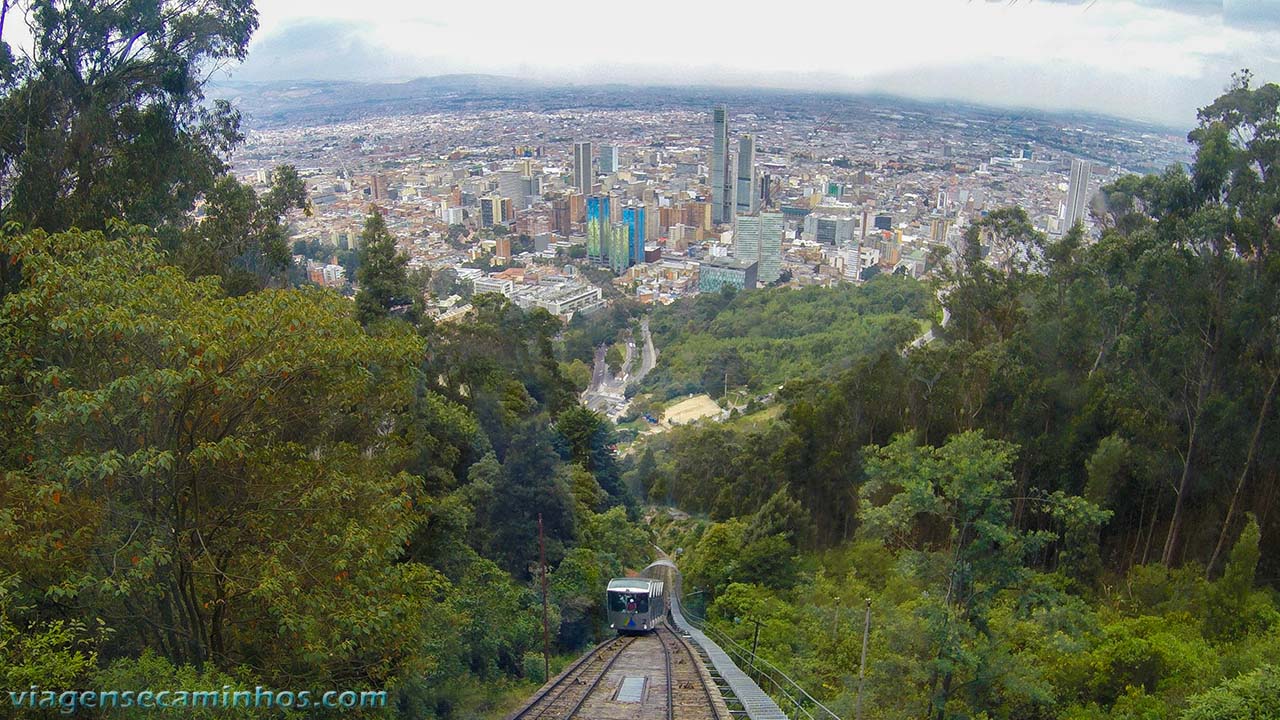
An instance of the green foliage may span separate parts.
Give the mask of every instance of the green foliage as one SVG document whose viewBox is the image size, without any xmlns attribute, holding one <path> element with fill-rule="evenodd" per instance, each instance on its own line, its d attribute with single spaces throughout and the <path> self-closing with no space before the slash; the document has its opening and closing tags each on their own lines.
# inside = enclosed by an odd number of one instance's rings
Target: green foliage
<svg viewBox="0 0 1280 720">
<path fill-rule="evenodd" d="M 169 255 L 191 276 L 215 275 L 221 277 L 228 294 L 236 295 L 261 289 L 278 280 L 291 261 L 287 240 L 288 227 L 281 221 L 290 209 L 301 209 L 310 212 L 305 185 L 294 168 L 288 165 L 277 167 L 271 174 L 271 189 L 260 198 L 251 187 L 240 183 L 230 175 L 220 177 L 205 195 L 205 216 L 176 237 Z"/>
<path fill-rule="evenodd" d="M 213 280 L 190 281 L 174 267 L 163 265 L 154 242 L 121 225 L 108 233 L 33 234 L 3 238 L 3 252 L 22 258 L 23 287 L 4 298 L 1 316 L 0 412 L 7 427 L 18 428 L 1 459 L 3 565 L 22 573 L 26 593 L 91 609 L 115 628 L 123 650 L 149 648 L 176 664 L 214 662 L 224 668 L 251 660 L 329 682 L 384 685 L 402 673 L 427 671 L 436 660 L 418 651 L 438 629 L 431 624 L 392 621 L 433 616 L 444 580 L 429 567 L 394 562 L 420 517 L 421 490 L 403 468 L 410 452 L 401 438 L 384 430 L 413 399 L 415 361 L 422 342 L 405 331 L 369 337 L 350 319 L 345 300 L 324 291 L 269 291 L 228 299 Z M 86 565 L 76 559 L 101 554 L 111 562 Z"/>
<path fill-rule="evenodd" d="M 80 619 L 43 621 L 17 619 L 22 613 L 12 605 L 11 587 L 17 584 L 15 577 L 0 579 L 0 682 L 11 688 L 27 688 L 33 685 L 49 687 L 68 688 L 79 686 L 95 671 L 98 659 L 98 646 L 110 632 L 99 620 L 98 627 L 92 630 Z"/>
<path fill-rule="evenodd" d="M 11 24 L 22 11 L 30 28 L 32 55 L 4 68 L 7 82 L 0 84 L 0 182 L 13 194 L 0 213 L 0 223 L 17 222 L 29 229 L 103 228 L 114 216 L 149 226 L 181 227 L 199 194 L 210 192 L 226 168 L 222 158 L 241 141 L 238 115 L 224 100 L 204 107 L 201 87 L 210 66 L 244 58 L 250 35 L 258 27 L 257 13 L 250 0 L 218 0 L 196 4 L 168 0 L 146 3 L 106 4 L 59 1 L 7 5 Z"/>
<path fill-rule="evenodd" d="M 1001 682 L 999 648 L 990 640 L 990 605 L 1001 591 L 1026 579 L 1025 559 L 1051 537 L 1046 534 L 1022 532 L 1011 526 L 1013 504 L 1007 495 L 1014 482 L 1010 470 L 1016 450 L 1012 445 L 971 432 L 955 435 L 942 448 L 920 447 L 904 434 L 887 446 L 869 451 L 859 516 L 867 533 L 892 545 L 909 549 L 905 555 L 916 575 L 942 599 L 941 607 L 923 608 L 928 619 L 930 641 L 937 647 L 931 704 L 941 715 L 946 712 L 957 675 L 966 679 L 970 705 L 980 707 L 989 702 L 990 685 Z"/>
<path fill-rule="evenodd" d="M 620 345 L 615 343 L 609 346 L 605 356 L 606 364 L 610 373 L 615 375 L 619 373 L 624 362 L 624 354 Z"/>
<path fill-rule="evenodd" d="M 659 367 L 645 379 L 645 387 L 664 399 L 690 392 L 708 392 L 718 397 L 724 390 L 726 372 L 730 373 L 729 386 L 748 384 L 753 390 L 768 391 L 787 381 L 816 376 L 848 366 L 858 357 L 897 348 L 919 333 L 916 318 L 925 317 L 930 301 L 927 289 L 911 279 L 887 278 L 859 287 L 843 285 L 828 289 L 815 287 L 798 290 L 776 288 L 733 296 L 705 294 L 654 311 L 651 329 L 663 355 Z"/>
<path fill-rule="evenodd" d="M 394 314 L 408 315 L 411 320 L 420 315 L 421 297 L 413 292 L 408 279 L 407 268 L 408 257 L 397 251 L 395 238 L 388 230 L 381 212 L 374 206 L 368 214 L 359 242 L 359 266 L 356 277 L 360 288 L 356 296 L 356 315 L 362 325 L 366 325 Z"/>
<path fill-rule="evenodd" d="M 147 648 L 136 658 L 118 659 L 96 674 L 94 682 L 95 687 L 117 689 L 136 689 L 149 688 L 197 691 L 255 692 L 259 686 L 245 668 L 238 668 L 232 672 L 223 672 L 212 666 L 198 669 L 190 665 L 176 666 Z M 196 720 L 229 720 L 233 718 L 268 718 L 280 716 L 280 710 L 263 707 L 207 707 L 199 700 L 188 698 L 186 707 L 153 708 L 145 712 L 164 718 L 192 718 Z M 140 710 L 136 707 L 99 710 L 103 718 L 124 719 L 136 716 Z M 391 717 L 390 708 L 380 711 L 360 711 L 359 717 Z M 175 705 L 181 701 L 176 695 L 170 698 Z M 288 714 L 302 716 L 301 712 Z M 82 708 L 78 712 L 89 712 Z"/>
<path fill-rule="evenodd" d="M 1227 638 L 1237 638 L 1249 629 L 1249 625 L 1260 620 L 1251 613 L 1251 601 L 1257 565 L 1260 557 L 1260 532 L 1256 517 L 1250 514 L 1239 538 L 1233 548 L 1222 577 L 1213 583 L 1208 593 L 1205 621 L 1206 634 L 1212 637 Z"/>
<path fill-rule="evenodd" d="M 1238 676 L 1209 691 L 1191 698 L 1188 709 L 1181 715 L 1182 720 L 1263 720 L 1276 717 L 1280 702 L 1280 673 L 1274 665 L 1264 665 L 1249 673 Z"/>
</svg>

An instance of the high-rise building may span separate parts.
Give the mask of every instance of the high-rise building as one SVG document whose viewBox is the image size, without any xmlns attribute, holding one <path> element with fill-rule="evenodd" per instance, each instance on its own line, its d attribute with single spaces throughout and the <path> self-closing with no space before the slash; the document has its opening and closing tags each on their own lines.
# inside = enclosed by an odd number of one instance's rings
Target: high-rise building
<svg viewBox="0 0 1280 720">
<path fill-rule="evenodd" d="M 646 243 L 650 243 L 655 241 L 662 235 L 661 214 L 661 210 L 659 205 L 655 202 L 646 201 L 644 206 L 645 212 L 645 231 Z"/>
<path fill-rule="evenodd" d="M 610 197 L 594 195 L 587 198 L 586 207 L 586 231 L 588 260 L 597 263 L 602 263 L 608 256 L 609 246 L 612 224 L 610 218 Z"/>
<path fill-rule="evenodd" d="M 515 169 L 508 169 L 497 172 L 497 193 L 503 197 L 510 199 L 514 207 L 518 209 L 523 209 L 529 206 L 528 184 L 520 172 Z"/>
<path fill-rule="evenodd" d="M 681 205 L 681 223 L 708 231 L 715 222 L 713 206 L 701 201 L 691 201 Z"/>
<path fill-rule="evenodd" d="M 738 215 L 735 220 L 734 244 L 735 256 L 739 261 L 757 263 L 757 277 L 760 282 L 766 284 L 776 281 L 781 275 L 781 244 L 785 226 L 785 219 L 781 213 L 765 212 L 754 215 Z"/>
<path fill-rule="evenodd" d="M 859 282 L 861 278 L 861 243 L 854 241 L 840 248 L 839 253 L 843 263 L 843 275 L 844 279 L 852 282 Z"/>
<path fill-rule="evenodd" d="M 511 203 L 509 199 L 499 196 L 487 196 L 480 199 L 480 227 L 490 227 L 496 224 L 502 224 L 512 217 Z"/>
<path fill-rule="evenodd" d="M 759 283 L 768 284 L 777 281 L 781 275 L 781 245 L 786 226 L 784 215 L 779 212 L 763 212 L 758 215 L 761 219 L 761 237 L 759 245 L 759 254 L 758 277 Z"/>
<path fill-rule="evenodd" d="M 371 199 L 377 201 L 386 199 L 388 195 L 387 188 L 388 183 L 385 175 L 378 174 L 374 174 L 371 179 Z"/>
<path fill-rule="evenodd" d="M 633 264 L 630 249 L 630 229 L 625 222 L 616 222 L 611 225 L 607 242 L 607 262 L 615 274 L 620 275 Z"/>
<path fill-rule="evenodd" d="M 628 207 L 622 210 L 622 224 L 626 228 L 629 265 L 644 262 L 644 249 L 646 241 L 646 213 L 644 207 Z"/>
<path fill-rule="evenodd" d="M 565 237 L 570 235 L 572 228 L 572 220 L 570 199 L 564 196 L 554 197 L 551 203 L 551 229 L 556 233 Z"/>
<path fill-rule="evenodd" d="M 610 174 L 618 171 L 619 167 L 619 153 L 617 145 L 601 145 L 600 149 L 599 158 L 600 172 L 606 174 Z"/>
<path fill-rule="evenodd" d="M 734 203 L 733 194 L 733 179 L 729 149 L 727 117 L 727 108 L 722 105 L 713 109 L 713 124 L 714 128 L 711 164 L 709 170 L 709 182 L 712 194 L 712 222 L 718 224 L 731 224 L 733 220 Z"/>
<path fill-rule="evenodd" d="M 594 177 L 592 169 L 592 146 L 590 142 L 577 142 L 574 146 L 574 185 L 583 196 L 591 194 Z"/>
<path fill-rule="evenodd" d="M 934 218 L 930 220 L 930 242 L 937 244 L 941 244 L 945 242 L 948 233 L 950 222 L 941 218 Z"/>
<path fill-rule="evenodd" d="M 803 221 L 803 230 L 809 240 L 829 245 L 843 245 L 849 242 L 854 238 L 855 230 L 855 219 L 828 215 L 808 214 Z"/>
<path fill-rule="evenodd" d="M 736 192 L 735 208 L 737 214 L 749 214 L 757 212 L 759 208 L 755 171 L 755 158 L 754 137 L 749 134 L 745 134 L 740 137 L 737 161 Z"/>
<path fill-rule="evenodd" d="M 495 259 L 499 259 L 505 261 L 509 261 L 512 256 L 512 250 L 511 237 L 504 235 L 496 238 Z"/>
<path fill-rule="evenodd" d="M 761 236 L 761 218 L 756 215 L 738 215 L 735 219 L 735 228 L 733 236 L 734 248 L 734 255 L 738 260 L 746 262 L 758 262 Z"/>
<path fill-rule="evenodd" d="M 1072 159 L 1065 211 L 1063 221 L 1061 226 L 1063 234 L 1070 231 L 1077 220 L 1083 222 L 1086 218 L 1088 195 L 1088 190 L 1091 174 L 1090 164 L 1080 159 Z"/>
</svg>

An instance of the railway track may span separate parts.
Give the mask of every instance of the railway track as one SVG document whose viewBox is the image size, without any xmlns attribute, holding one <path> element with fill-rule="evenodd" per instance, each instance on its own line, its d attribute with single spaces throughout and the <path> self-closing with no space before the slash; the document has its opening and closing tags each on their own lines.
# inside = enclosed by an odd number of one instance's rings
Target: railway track
<svg viewBox="0 0 1280 720">
<path fill-rule="evenodd" d="M 658 628 L 657 635 L 663 646 L 666 671 L 666 720 L 719 720 L 720 715 L 698 658 L 686 640 L 665 625 Z"/>
<path fill-rule="evenodd" d="M 660 627 L 655 634 L 615 638 L 602 643 L 571 666 L 507 720 L 724 720 L 723 704 L 717 704 L 698 657 L 682 637 L 668 627 Z"/>
<path fill-rule="evenodd" d="M 609 670 L 636 638 L 631 636 L 615 638 L 604 642 L 578 660 L 552 682 L 546 686 L 523 708 L 507 719 L 509 720 L 566 720 L 575 716 L 578 711 L 605 677 Z"/>
</svg>

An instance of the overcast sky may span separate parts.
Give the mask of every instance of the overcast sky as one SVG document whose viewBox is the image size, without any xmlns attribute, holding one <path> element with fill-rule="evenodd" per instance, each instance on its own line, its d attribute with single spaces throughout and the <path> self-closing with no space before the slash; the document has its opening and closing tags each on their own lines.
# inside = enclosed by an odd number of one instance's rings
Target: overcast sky
<svg viewBox="0 0 1280 720">
<path fill-rule="evenodd" d="M 809 0 L 802 2 L 647 0 L 632 3 L 603 0 L 486 1 L 392 0 L 257 0 L 261 26 L 250 47 L 249 60 L 231 74 L 237 80 L 345 79 L 402 80 L 425 75 L 472 72 L 499 74 L 558 82 L 695 83 L 884 92 L 915 97 L 959 99 L 991 104 L 1095 111 L 1189 128 L 1198 108 L 1220 94 L 1234 70 L 1249 66 L 1260 81 L 1280 80 L 1280 0 L 971 0 Z"/>
</svg>

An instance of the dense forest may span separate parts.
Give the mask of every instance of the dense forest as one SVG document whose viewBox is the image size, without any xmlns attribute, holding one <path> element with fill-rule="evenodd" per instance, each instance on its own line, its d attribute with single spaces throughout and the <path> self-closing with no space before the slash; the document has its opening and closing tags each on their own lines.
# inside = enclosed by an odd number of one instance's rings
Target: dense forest
<svg viewBox="0 0 1280 720">
<path fill-rule="evenodd" d="M 866 717 L 1119 718 L 1264 718 L 1280 709 L 1280 553 L 1280 419 L 1276 401 L 1280 367 L 1280 86 L 1254 87 L 1243 72 L 1224 95 L 1200 111 L 1193 167 L 1122 179 L 1104 188 L 1095 210 L 1102 237 L 1089 243 L 1078 226 L 1059 240 L 1040 235 L 1019 208 L 994 211 L 968 228 L 962 255 L 935 281 L 952 320 L 929 346 L 864 355 L 834 377 L 788 382 L 778 394 L 784 406 L 777 422 L 739 422 L 682 428 L 649 441 L 626 471 L 650 496 L 711 519 L 664 528 L 668 545 L 684 548 L 687 577 L 710 600 L 709 617 L 749 642 L 749 619 L 763 621 L 761 651 L 846 712 L 855 697 L 862 597 L 875 607 Z M 842 608 L 849 631 L 830 631 Z"/>
<path fill-rule="evenodd" d="M 479 296 L 469 320 L 436 328 L 421 312 L 422 289 L 437 279 L 410 275 L 378 209 L 371 208 L 351 262 L 361 289 L 353 302 L 330 291 L 290 283 L 289 218 L 309 208 L 296 171 L 281 166 L 262 195 L 229 175 L 225 159 L 242 138 L 233 107 L 202 103 L 201 80 L 208 64 L 241 58 L 257 21 L 247 0 L 202 3 L 36 4 L 28 14 L 40 53 L 23 57 L 0 43 L 0 317 L 0 667 L 0 686 L 11 689 L 155 688 L 389 691 L 387 708 L 344 712 L 344 716 L 483 718 L 537 685 L 543 677 L 538 525 L 545 529 L 553 655 L 568 654 L 597 637 L 603 582 L 649 559 L 634 499 L 622 486 L 608 421 L 581 407 L 552 346 L 562 323 L 544 311 L 523 312 L 499 296 Z M 242 709 L 181 708 L 150 712 L 173 717 L 246 717 Z M 131 710 L 79 710 L 81 716 L 126 716 Z M 22 711 L 29 717 L 61 717 L 55 707 Z"/>
<path fill-rule="evenodd" d="M 831 288 L 813 287 L 790 291 L 736 293 L 732 287 L 654 310 L 651 326 L 655 344 L 663 350 L 662 362 L 645 380 L 641 389 L 662 400 L 688 393 L 706 393 L 719 398 L 727 388 L 745 387 L 758 393 L 768 393 L 787 381 L 811 378 L 845 369 L 861 358 L 897 350 L 927 327 L 932 303 L 928 288 L 900 276 L 885 276 L 860 287 L 844 283 Z"/>
<path fill-rule="evenodd" d="M 0 639 L 2 688 L 169 688 L 388 689 L 391 705 L 345 717 L 484 718 L 543 679 L 538 527 L 545 529 L 553 654 L 570 654 L 599 635 L 604 581 L 649 561 L 650 530 L 638 523 L 641 500 L 679 506 L 653 523 L 662 546 L 676 549 L 708 620 L 744 641 L 759 621 L 761 653 L 847 717 L 856 701 L 863 597 L 872 607 L 865 718 L 1266 718 L 1280 706 L 1280 508 L 1280 86 L 1254 87 L 1247 73 L 1199 115 L 1194 166 L 1110 184 L 1095 209 L 1102 237 L 1044 238 L 1018 209 L 996 210 L 969 227 L 964 250 L 930 285 L 890 276 L 859 287 L 710 295 L 655 312 L 651 324 L 665 355 L 647 389 L 664 396 L 737 384 L 775 396 L 767 414 L 655 434 L 620 462 L 612 425 L 576 400 L 593 348 L 629 330 L 637 308 L 621 301 L 606 315 L 572 324 L 480 294 L 467 321 L 437 326 L 422 312 L 422 289 L 453 292 L 457 278 L 411 275 L 376 207 L 348 259 L 361 289 L 353 300 L 290 280 L 289 219 L 310 210 L 298 172 L 281 166 L 261 194 L 228 173 L 228 158 L 243 139 L 234 107 L 202 97 L 207 68 L 241 59 L 258 22 L 251 1 L 32 4 L 24 8 L 37 53 L 18 53 L 0 38 Z M 935 343 L 904 351 L 939 303 L 951 314 Z M 150 712 L 182 718 L 253 717 L 244 710 L 190 709 Z M 80 711 L 82 716 L 122 717 L 129 711 Z M 59 717 L 57 706 L 26 715 Z"/>
</svg>

